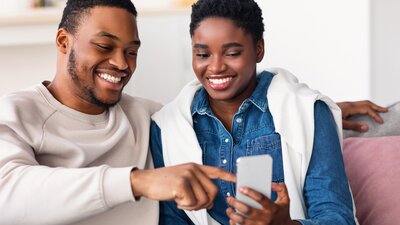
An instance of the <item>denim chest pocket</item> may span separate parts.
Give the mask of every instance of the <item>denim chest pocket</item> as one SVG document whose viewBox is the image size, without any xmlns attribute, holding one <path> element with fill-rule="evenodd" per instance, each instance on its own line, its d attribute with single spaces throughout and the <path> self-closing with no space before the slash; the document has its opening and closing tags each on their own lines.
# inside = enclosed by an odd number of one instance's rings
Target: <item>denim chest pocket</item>
<svg viewBox="0 0 400 225">
<path fill-rule="evenodd" d="M 279 133 L 273 133 L 273 134 L 262 136 L 247 140 L 246 147 L 246 156 L 249 156 L 266 154 L 270 155 L 273 159 L 273 174 L 272 178 L 273 182 L 284 182 L 283 166 L 281 146 L 281 141 Z"/>
<path fill-rule="evenodd" d="M 278 133 L 274 133 L 269 135 L 264 136 L 260 136 L 252 139 L 247 140 L 246 147 L 246 154 L 247 156 L 264 154 L 268 154 L 272 156 L 275 154 L 273 153 L 280 152 L 281 150 L 281 145 L 280 136 Z"/>
</svg>

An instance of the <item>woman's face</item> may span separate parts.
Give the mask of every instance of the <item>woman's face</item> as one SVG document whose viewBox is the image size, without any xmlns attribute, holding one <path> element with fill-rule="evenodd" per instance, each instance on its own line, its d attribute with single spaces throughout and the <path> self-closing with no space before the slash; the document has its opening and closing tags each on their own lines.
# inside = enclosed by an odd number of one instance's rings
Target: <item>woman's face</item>
<svg viewBox="0 0 400 225">
<path fill-rule="evenodd" d="M 256 86 L 256 64 L 262 60 L 264 52 L 264 44 L 262 40 L 255 45 L 251 34 L 239 27 L 230 19 L 219 17 L 212 17 L 202 20 L 194 31 L 192 38 L 192 63 L 193 69 L 198 79 L 208 92 L 210 100 L 234 102 L 243 100 L 250 97 Z"/>
</svg>

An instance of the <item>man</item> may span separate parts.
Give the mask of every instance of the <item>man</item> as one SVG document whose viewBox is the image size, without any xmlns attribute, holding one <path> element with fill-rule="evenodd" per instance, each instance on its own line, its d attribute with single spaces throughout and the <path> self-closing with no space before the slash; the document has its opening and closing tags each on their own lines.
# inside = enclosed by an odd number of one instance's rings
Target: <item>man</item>
<svg viewBox="0 0 400 225">
<path fill-rule="evenodd" d="M 100 0 L 90 1 L 68 0 L 56 37 L 57 53 L 57 72 L 52 82 L 47 81 L 27 89 L 7 95 L 0 100 L 0 224 L 158 224 L 158 203 L 148 199 L 161 200 L 174 200 L 180 208 L 190 210 L 212 207 L 217 190 L 210 178 L 220 178 L 234 182 L 234 176 L 219 169 L 192 164 L 188 164 L 157 170 L 141 170 L 152 166 L 148 150 L 150 115 L 161 107 L 156 103 L 122 94 L 122 90 L 129 80 L 136 67 L 136 59 L 140 45 L 136 21 L 137 14 L 134 5 L 129 0 Z"/>
<path fill-rule="evenodd" d="M 352 130 L 358 132 L 367 132 L 369 129 L 367 122 L 359 122 L 350 120 L 351 117 L 356 115 L 360 116 L 361 115 L 368 115 L 372 120 L 379 124 L 383 124 L 384 122 L 382 118 L 378 113 L 384 113 L 388 112 L 388 108 L 379 106 L 372 102 L 367 100 L 362 101 L 346 102 L 338 102 L 337 104 L 340 108 L 342 112 L 342 121 L 343 129 L 348 130 Z"/>
</svg>

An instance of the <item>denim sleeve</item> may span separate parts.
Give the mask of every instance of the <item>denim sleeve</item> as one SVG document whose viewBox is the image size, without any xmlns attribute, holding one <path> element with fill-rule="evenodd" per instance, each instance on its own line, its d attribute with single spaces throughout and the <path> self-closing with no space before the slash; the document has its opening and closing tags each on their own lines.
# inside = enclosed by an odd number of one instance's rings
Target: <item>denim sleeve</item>
<svg viewBox="0 0 400 225">
<path fill-rule="evenodd" d="M 159 225 L 194 225 L 189 218 L 183 210 L 178 209 L 176 203 L 173 201 L 163 201 L 159 203 L 160 207 L 160 212 Z M 155 168 L 165 167 L 164 163 L 162 149 L 161 134 L 160 129 L 156 123 L 152 120 L 151 128 L 150 133 L 151 131 L 150 140 L 150 147 L 153 160 Z"/>
<path fill-rule="evenodd" d="M 312 155 L 306 177 L 304 189 L 304 197 L 308 215 L 307 220 L 299 220 L 303 225 L 346 225 L 355 224 L 353 212 L 353 204 L 348 182 L 345 172 L 341 148 L 333 116 L 328 106 L 323 101 L 317 101 L 314 106 L 315 128 L 313 148 Z"/>
</svg>

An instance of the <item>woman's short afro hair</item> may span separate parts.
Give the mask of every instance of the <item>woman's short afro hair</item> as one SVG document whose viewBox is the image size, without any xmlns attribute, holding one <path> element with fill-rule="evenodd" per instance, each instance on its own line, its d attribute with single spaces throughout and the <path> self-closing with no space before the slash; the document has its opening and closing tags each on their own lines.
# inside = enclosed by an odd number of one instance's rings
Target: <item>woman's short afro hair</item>
<svg viewBox="0 0 400 225">
<path fill-rule="evenodd" d="M 194 4 L 192 6 L 192 10 L 190 28 L 190 34 L 192 38 L 196 29 L 199 25 L 199 23 L 205 19 L 212 17 L 220 17 L 230 19 L 240 28 L 244 29 L 244 31 L 251 34 L 253 38 L 255 44 L 263 38 L 264 29 L 264 25 L 263 21 L 262 12 L 260 8 L 257 3 L 253 0 L 199 0 Z"/>
</svg>

